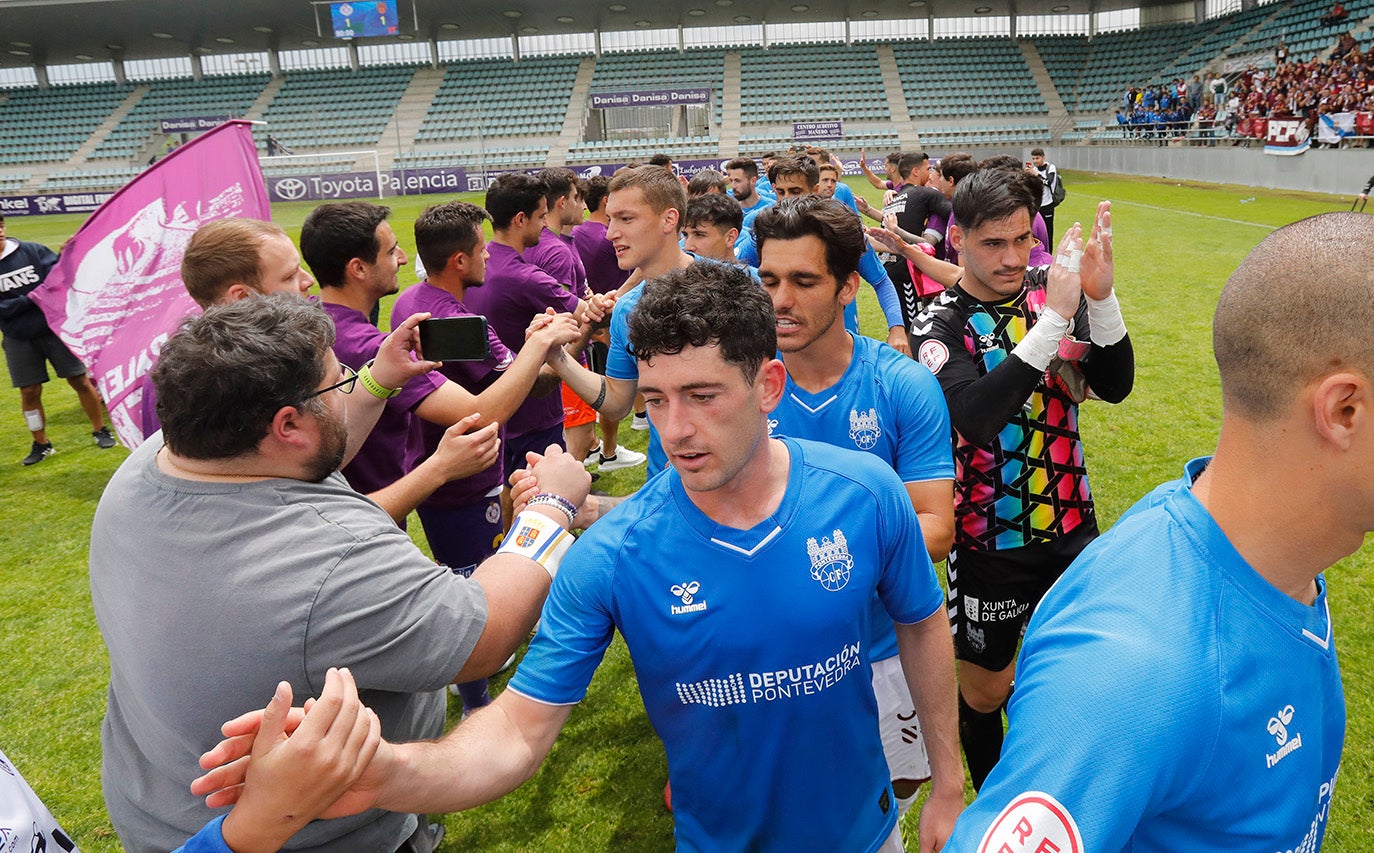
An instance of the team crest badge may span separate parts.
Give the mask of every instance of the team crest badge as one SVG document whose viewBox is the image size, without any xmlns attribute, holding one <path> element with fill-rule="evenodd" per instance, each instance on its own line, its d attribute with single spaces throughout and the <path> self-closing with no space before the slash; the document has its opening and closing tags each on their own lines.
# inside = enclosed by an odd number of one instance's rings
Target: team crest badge
<svg viewBox="0 0 1374 853">
<path fill-rule="evenodd" d="M 531 525 L 522 525 L 521 529 L 517 532 L 515 541 L 517 546 L 521 548 L 527 548 L 533 544 L 539 537 L 539 530 L 535 527 Z"/>
<path fill-rule="evenodd" d="M 839 591 L 847 585 L 853 566 L 853 559 L 848 550 L 846 538 L 841 530 L 836 529 L 832 537 L 822 537 L 818 544 L 816 538 L 807 538 L 807 550 L 811 563 L 811 576 L 828 591 Z"/>
<path fill-rule="evenodd" d="M 498 501 L 492 501 L 488 506 L 485 512 L 485 519 L 488 524 L 494 524 L 500 521 L 501 517 L 501 508 Z"/>
<path fill-rule="evenodd" d="M 859 449 L 868 450 L 873 448 L 881 434 L 876 408 L 871 408 L 865 412 L 851 410 L 849 435 Z"/>
</svg>

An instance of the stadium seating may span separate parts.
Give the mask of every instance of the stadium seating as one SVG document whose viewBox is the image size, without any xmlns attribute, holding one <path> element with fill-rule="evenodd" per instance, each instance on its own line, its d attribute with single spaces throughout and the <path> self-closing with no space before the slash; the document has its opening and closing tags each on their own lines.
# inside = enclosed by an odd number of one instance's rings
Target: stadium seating
<svg viewBox="0 0 1374 853">
<path fill-rule="evenodd" d="M 741 124 L 782 123 L 820 119 L 842 119 L 846 121 L 890 121 L 883 79 L 875 48 L 871 45 L 776 45 L 768 49 L 754 48 L 741 50 L 741 119 Z"/>
<path fill-rule="evenodd" d="M 509 60 L 473 60 L 450 64 L 415 139 L 416 144 L 490 137 L 556 135 L 560 132 L 568 109 L 580 59 L 576 57 L 532 57 L 516 63 Z"/>
<path fill-rule="evenodd" d="M 900 43 L 892 46 L 911 116 L 915 119 L 937 119 L 955 116 L 1003 115 L 1044 115 L 1047 108 L 1018 44 L 1008 38 L 974 38 Z"/>
<path fill-rule="evenodd" d="M 157 131 L 159 120 L 167 118 L 223 115 L 242 116 L 272 78 L 265 74 L 205 77 L 202 81 L 186 80 L 171 80 L 151 82 L 149 90 L 89 156 L 93 160 L 128 158 L 137 153 Z"/>
<path fill-rule="evenodd" d="M 113 83 L 96 83 L 58 86 L 46 89 L 22 89 L 11 91 L 0 114 L 0 164 L 23 164 L 62 161 L 73 155 L 133 90 L 133 86 Z"/>
<path fill-rule="evenodd" d="M 259 128 L 256 132 L 262 146 L 269 130 L 277 141 L 297 152 L 303 149 L 340 147 L 369 148 L 376 146 L 414 74 L 414 67 L 366 67 L 355 72 L 348 70 L 316 70 L 287 72 L 282 86 L 267 108 L 264 117 L 269 124 L 266 129 Z"/>
<path fill-rule="evenodd" d="M 719 147 L 719 137 L 712 136 L 677 139 L 621 139 L 579 143 L 571 148 L 567 159 L 569 163 L 602 162 L 613 162 L 646 159 L 656 153 L 663 153 L 675 159 L 707 159 L 716 157 Z"/>
<path fill-rule="evenodd" d="M 1075 104 L 1078 112 L 1091 112 L 1109 109 L 1121 99 L 1127 88 L 1152 78 L 1199 35 L 1199 26 L 1192 24 L 1170 24 L 1145 29 L 1101 34 L 1091 41 L 1088 60 L 1076 86 Z"/>
<path fill-rule="evenodd" d="M 52 172 L 40 186 L 42 192 L 68 192 L 88 190 L 113 190 L 122 186 L 139 173 L 140 169 L 135 167 L 68 170 Z"/>
</svg>

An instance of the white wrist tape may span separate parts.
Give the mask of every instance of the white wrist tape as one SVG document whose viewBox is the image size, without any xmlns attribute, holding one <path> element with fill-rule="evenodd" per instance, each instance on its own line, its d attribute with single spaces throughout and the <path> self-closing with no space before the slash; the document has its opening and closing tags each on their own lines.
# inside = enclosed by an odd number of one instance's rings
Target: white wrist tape
<svg viewBox="0 0 1374 853">
<path fill-rule="evenodd" d="M 1039 319 L 1022 340 L 1011 353 L 1025 363 L 1041 371 L 1046 370 L 1053 358 L 1057 355 L 1060 341 L 1067 335 L 1070 329 L 1070 322 L 1049 307 L 1044 307 L 1041 312 Z"/>
<path fill-rule="evenodd" d="M 543 567 L 552 579 L 556 576 L 562 558 L 574 541 L 574 537 L 553 520 L 537 512 L 526 510 L 517 515 L 497 552 L 522 556 L 534 561 Z"/>
<path fill-rule="evenodd" d="M 1090 326 L 1089 332 L 1092 343 L 1101 347 L 1112 346 L 1126 336 L 1127 331 L 1118 301 L 1114 291 L 1102 300 L 1086 299 Z"/>
</svg>

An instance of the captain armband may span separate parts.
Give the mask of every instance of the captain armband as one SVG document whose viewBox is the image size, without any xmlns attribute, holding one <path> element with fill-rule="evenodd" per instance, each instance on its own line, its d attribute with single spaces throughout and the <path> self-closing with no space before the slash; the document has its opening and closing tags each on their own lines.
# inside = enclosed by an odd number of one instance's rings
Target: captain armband
<svg viewBox="0 0 1374 853">
<path fill-rule="evenodd" d="M 574 540 L 573 536 L 552 519 L 540 513 L 526 510 L 517 515 L 497 552 L 499 554 L 514 554 L 533 560 L 546 570 L 552 580 L 556 575 L 562 559 Z"/>
</svg>

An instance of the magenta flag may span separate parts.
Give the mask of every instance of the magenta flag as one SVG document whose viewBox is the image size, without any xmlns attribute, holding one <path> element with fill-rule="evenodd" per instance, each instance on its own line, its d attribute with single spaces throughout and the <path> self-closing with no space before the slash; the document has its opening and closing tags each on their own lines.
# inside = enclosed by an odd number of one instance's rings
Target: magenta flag
<svg viewBox="0 0 1374 853">
<path fill-rule="evenodd" d="M 270 220 L 270 204 L 248 121 L 230 121 L 182 146 L 131 181 L 94 212 L 63 248 L 59 261 L 42 285 L 29 295 L 45 314 L 49 325 L 87 367 L 110 412 L 117 434 L 129 448 L 143 442 L 141 419 L 144 380 L 164 343 L 184 316 L 200 311 L 181 282 L 180 265 L 187 243 L 200 225 L 230 216 Z"/>
</svg>

